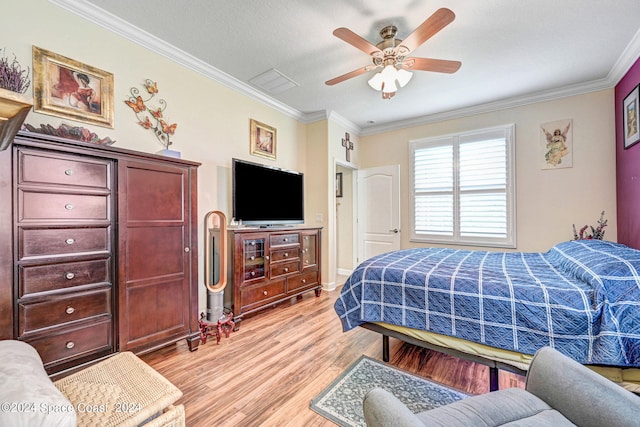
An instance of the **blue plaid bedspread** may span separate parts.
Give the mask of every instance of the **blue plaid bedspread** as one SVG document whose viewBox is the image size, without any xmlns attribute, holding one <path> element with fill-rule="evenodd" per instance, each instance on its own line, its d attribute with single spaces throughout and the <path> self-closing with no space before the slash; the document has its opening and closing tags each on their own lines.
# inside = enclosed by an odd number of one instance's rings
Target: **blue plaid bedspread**
<svg viewBox="0 0 640 427">
<path fill-rule="evenodd" d="M 439 248 L 410 249 L 379 255 L 363 262 L 348 278 L 334 307 L 342 322 L 343 330 L 347 331 L 365 322 L 381 322 L 434 332 L 525 354 L 533 354 L 543 346 L 551 346 L 584 364 L 597 364 L 640 368 L 640 251 L 615 243 L 597 240 L 580 240 L 560 243 L 546 252 L 535 253 L 474 251 Z"/>
</svg>

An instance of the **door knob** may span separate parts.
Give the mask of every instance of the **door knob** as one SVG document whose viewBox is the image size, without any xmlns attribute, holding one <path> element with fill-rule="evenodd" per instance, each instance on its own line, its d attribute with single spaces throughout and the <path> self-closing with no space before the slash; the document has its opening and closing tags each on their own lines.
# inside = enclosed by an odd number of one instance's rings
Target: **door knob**
<svg viewBox="0 0 640 427">
<path fill-rule="evenodd" d="M 393 233 L 395 234 L 399 233 L 399 229 L 395 228 L 391 230 L 388 231 Z"/>
</svg>

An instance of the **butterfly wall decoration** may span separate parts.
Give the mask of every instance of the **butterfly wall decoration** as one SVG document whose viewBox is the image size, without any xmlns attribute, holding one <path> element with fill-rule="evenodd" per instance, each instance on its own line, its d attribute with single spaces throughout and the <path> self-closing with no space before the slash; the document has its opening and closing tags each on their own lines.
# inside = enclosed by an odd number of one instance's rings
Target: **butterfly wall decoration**
<svg viewBox="0 0 640 427">
<path fill-rule="evenodd" d="M 164 112 L 167 106 L 165 99 L 153 100 L 158 93 L 157 83 L 149 79 L 145 79 L 144 84 L 146 92 L 144 99 L 139 89 L 135 87 L 130 88 L 130 98 L 124 101 L 134 112 L 138 120 L 138 124 L 144 128 L 152 130 L 154 134 L 161 144 L 167 149 L 172 143 L 171 138 L 174 134 L 178 123 L 168 124 L 165 119 Z M 151 103 L 158 103 L 152 107 Z"/>
</svg>

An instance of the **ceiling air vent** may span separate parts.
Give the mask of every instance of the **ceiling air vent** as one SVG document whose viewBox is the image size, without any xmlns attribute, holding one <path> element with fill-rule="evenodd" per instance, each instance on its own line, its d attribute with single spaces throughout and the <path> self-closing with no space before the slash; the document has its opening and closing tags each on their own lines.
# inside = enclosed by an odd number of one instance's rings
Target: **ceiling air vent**
<svg viewBox="0 0 640 427">
<path fill-rule="evenodd" d="M 271 69 L 256 76 L 249 80 L 251 84 L 271 94 L 278 94 L 294 87 L 296 87 L 300 85 L 275 69 Z"/>
</svg>

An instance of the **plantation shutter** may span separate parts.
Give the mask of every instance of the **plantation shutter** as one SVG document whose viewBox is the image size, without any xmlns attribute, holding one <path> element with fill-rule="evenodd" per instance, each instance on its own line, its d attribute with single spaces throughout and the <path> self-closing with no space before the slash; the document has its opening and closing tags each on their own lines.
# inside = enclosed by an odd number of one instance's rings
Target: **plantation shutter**
<svg viewBox="0 0 640 427">
<path fill-rule="evenodd" d="M 513 175 L 512 171 L 513 143 L 513 126 L 454 135 L 444 138 L 435 138 L 413 142 L 411 150 L 412 184 L 412 240 L 510 247 L 515 245 L 515 236 L 513 224 Z"/>
</svg>

